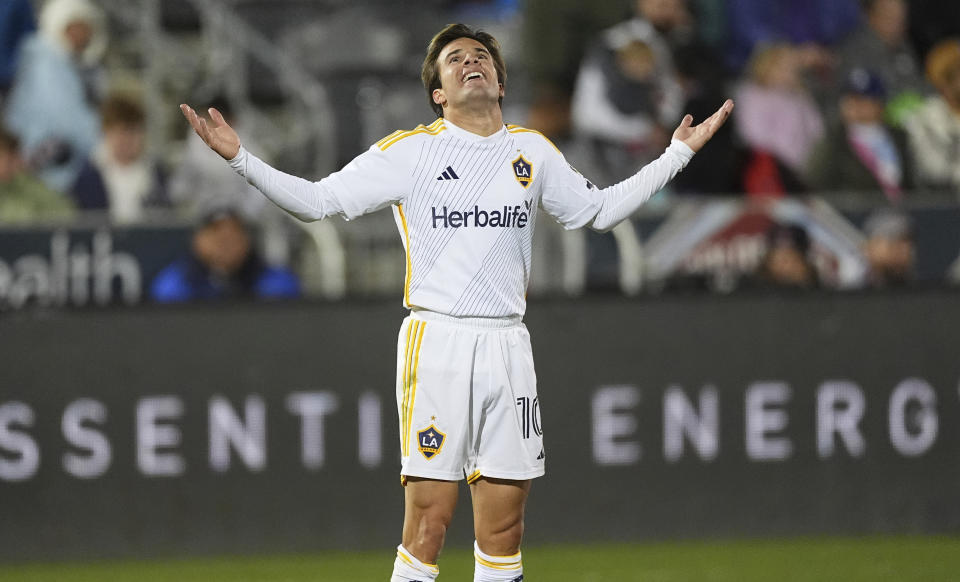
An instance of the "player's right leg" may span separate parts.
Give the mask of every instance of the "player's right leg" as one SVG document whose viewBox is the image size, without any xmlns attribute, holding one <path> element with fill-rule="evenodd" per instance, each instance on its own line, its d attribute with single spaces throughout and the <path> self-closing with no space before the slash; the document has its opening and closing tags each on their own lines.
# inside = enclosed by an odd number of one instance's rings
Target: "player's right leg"
<svg viewBox="0 0 960 582">
<path fill-rule="evenodd" d="M 468 441 L 472 347 L 467 339 L 471 337 L 446 324 L 426 321 L 412 314 L 401 328 L 398 345 L 397 405 L 399 414 L 402 482 L 405 486 L 405 510 L 402 544 L 398 547 L 392 582 L 433 581 L 439 573 L 436 563 L 457 502 L 458 480 L 462 479 Z M 463 357 L 461 352 L 466 354 L 466 365 L 456 365 Z"/>
<path fill-rule="evenodd" d="M 458 496 L 458 482 L 408 477 L 406 482 L 405 497 L 405 512 L 402 539 L 402 544 L 398 548 L 398 553 L 391 582 L 405 582 L 434 580 L 439 572 L 436 562 L 444 543 L 445 535 L 452 519 Z"/>
</svg>

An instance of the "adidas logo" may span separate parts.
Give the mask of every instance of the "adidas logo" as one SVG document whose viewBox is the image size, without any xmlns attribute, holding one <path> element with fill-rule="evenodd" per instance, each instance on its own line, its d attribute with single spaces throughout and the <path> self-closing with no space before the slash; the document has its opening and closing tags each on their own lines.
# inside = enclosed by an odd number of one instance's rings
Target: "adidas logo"
<svg viewBox="0 0 960 582">
<path fill-rule="evenodd" d="M 541 460 L 545 459 L 545 456 L 544 451 L 542 448 L 541 451 L 537 457 L 536 456 L 536 460 Z"/>
<path fill-rule="evenodd" d="M 451 166 L 448 166 L 442 174 L 436 178 L 438 181 L 445 180 L 455 180 L 459 179 L 459 177 L 452 168 Z"/>
</svg>

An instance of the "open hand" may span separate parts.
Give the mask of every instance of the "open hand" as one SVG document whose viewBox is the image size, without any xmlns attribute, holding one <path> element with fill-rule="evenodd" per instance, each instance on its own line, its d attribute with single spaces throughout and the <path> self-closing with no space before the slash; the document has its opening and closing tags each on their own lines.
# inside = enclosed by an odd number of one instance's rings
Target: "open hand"
<svg viewBox="0 0 960 582">
<path fill-rule="evenodd" d="M 181 104 L 180 109 L 195 131 L 207 145 L 226 160 L 233 159 L 239 153 L 240 141 L 237 133 L 224 119 L 221 113 L 214 108 L 209 108 L 210 122 L 199 116 L 192 108 L 185 104 Z"/>
<path fill-rule="evenodd" d="M 681 140 L 695 152 L 700 150 L 713 136 L 725 122 L 734 108 L 734 102 L 728 98 L 721 107 L 715 113 L 698 125 L 692 127 L 693 117 L 689 114 L 685 115 L 680 125 L 673 134 L 673 138 Z"/>
</svg>

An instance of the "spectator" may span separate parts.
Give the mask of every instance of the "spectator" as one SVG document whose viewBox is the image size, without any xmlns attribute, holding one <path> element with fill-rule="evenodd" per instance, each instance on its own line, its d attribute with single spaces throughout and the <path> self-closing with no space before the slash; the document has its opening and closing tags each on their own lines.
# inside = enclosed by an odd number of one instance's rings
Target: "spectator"
<svg viewBox="0 0 960 582">
<path fill-rule="evenodd" d="M 839 48 L 841 78 L 845 78 L 855 67 L 870 70 L 879 74 L 888 92 L 888 117 L 896 125 L 900 125 L 907 114 L 918 105 L 922 95 L 928 90 L 922 76 L 919 61 L 908 41 L 908 14 L 905 0 L 863 0 L 864 12 L 864 22 Z"/>
<path fill-rule="evenodd" d="M 600 45 L 591 51 L 580 70 L 573 98 L 573 122 L 576 136 L 589 141 L 595 146 L 596 162 L 606 182 L 615 182 L 632 175 L 638 167 L 660 152 L 669 143 L 670 129 L 681 117 L 682 90 L 674 71 L 668 48 L 651 24 L 643 19 L 636 18 L 604 31 Z"/>
<path fill-rule="evenodd" d="M 105 50 L 106 38 L 100 11 L 88 0 L 51 0 L 44 6 L 40 19 L 40 31 L 25 41 L 20 57 L 20 62 L 5 110 L 5 121 L 9 128 L 20 137 L 27 161 L 50 187 L 65 192 L 74 181 L 85 160 L 99 139 L 98 98 L 102 84 L 98 64 Z"/>
<path fill-rule="evenodd" d="M 869 286 L 877 288 L 900 287 L 910 285 L 915 280 L 915 249 L 911 221 L 908 215 L 889 209 L 883 209 L 870 215 L 863 226 L 867 239 L 864 245 L 864 251 L 870 267 L 869 278 Z"/>
<path fill-rule="evenodd" d="M 927 57 L 927 77 L 939 93 L 928 98 L 919 110 L 906 121 L 905 126 L 910 138 L 909 142 L 917 168 L 917 178 L 918 186 L 929 189 L 950 191 L 960 194 L 960 38 L 951 38 L 936 44 Z"/>
<path fill-rule="evenodd" d="M 682 79 L 687 96 L 694 94 L 711 93 L 713 103 L 720 102 L 726 97 L 722 87 L 726 79 L 721 62 L 714 50 L 698 36 L 698 23 L 686 0 L 636 0 L 636 16 L 650 23 L 667 46 L 677 73 Z"/>
<path fill-rule="evenodd" d="M 887 93 L 880 77 L 865 69 L 853 69 L 849 74 L 839 101 L 840 121 L 828 133 L 826 137 L 815 150 L 811 167 L 811 184 L 820 190 L 835 191 L 866 192 L 881 191 L 890 202 L 900 202 L 904 191 L 912 188 L 913 171 L 905 132 L 884 122 L 883 113 Z"/>
<path fill-rule="evenodd" d="M 84 209 L 108 209 L 111 221 L 118 224 L 136 223 L 143 220 L 145 211 L 152 208 L 162 208 L 171 206 L 165 190 L 163 171 L 146 153 L 146 118 L 144 110 L 139 101 L 130 97 L 118 94 L 110 97 L 105 101 L 101 111 L 103 138 L 81 170 L 71 192 L 78 206 Z"/>
<path fill-rule="evenodd" d="M 299 281 L 295 274 L 284 268 L 267 266 L 254 248 L 250 227 L 235 210 L 224 209 L 211 212 L 202 221 L 192 236 L 192 255 L 175 262 L 161 271 L 151 285 L 151 295 L 154 300 L 163 303 L 240 298 L 281 299 L 298 297 L 300 293 Z"/>
<path fill-rule="evenodd" d="M 602 31 L 629 16 L 633 0 L 607 0 L 595 2 L 584 2 L 580 0 L 527 0 L 524 4 L 524 47 L 532 85 L 531 105 L 526 125 L 542 132 L 552 139 L 568 137 L 571 129 L 571 97 L 578 71 L 589 43 Z"/>
<path fill-rule="evenodd" d="M 259 222 L 266 214 L 279 214 L 260 192 L 235 173 L 219 156 L 210 150 L 194 132 L 190 132 L 182 159 L 170 178 L 170 194 L 174 203 L 192 217 L 198 218 L 210 208 L 231 207 L 241 213 L 245 220 Z M 220 96 L 210 101 L 208 107 L 215 107 L 233 127 L 242 128 L 242 122 L 238 120 L 229 102 Z M 255 151 L 265 151 L 249 138 L 245 138 L 245 146 Z"/>
<path fill-rule="evenodd" d="M 819 287 L 819 277 L 815 266 L 810 257 L 810 239 L 803 226 L 776 224 L 767 232 L 767 250 L 760 264 L 752 282 L 757 288 L 774 289 L 794 289 L 798 290 L 813 289 Z"/>
<path fill-rule="evenodd" d="M 23 160 L 19 152 L 18 138 L 0 125 L 0 224 L 23 223 L 37 221 L 65 219 L 71 217 L 73 209 L 69 200 L 64 196 L 47 188 L 43 183 L 26 173 Z"/>
<path fill-rule="evenodd" d="M 23 40 L 36 30 L 36 25 L 34 11 L 30 0 L 6 0 L 0 4 L 0 104 L 10 87 L 17 67 L 20 46 Z"/>
<path fill-rule="evenodd" d="M 682 88 L 684 104 L 681 111 L 700 119 L 708 117 L 727 96 L 728 79 L 715 38 L 713 46 L 707 41 L 718 33 L 705 30 L 705 21 L 714 20 L 713 25 L 722 27 L 722 8 L 716 0 L 636 0 L 637 15 L 649 22 L 668 46 L 678 80 Z M 672 185 L 673 192 L 685 194 L 725 194 L 740 191 L 739 169 L 742 164 L 742 150 L 735 142 L 733 124 L 722 126 L 711 140 L 720 146 L 702 150 L 675 179 Z"/>
<path fill-rule="evenodd" d="M 745 170 L 746 191 L 761 194 L 773 184 L 780 184 L 783 192 L 792 192 L 801 189 L 813 147 L 824 137 L 824 122 L 818 107 L 803 85 L 801 75 L 801 55 L 794 46 L 786 43 L 759 47 L 750 64 L 748 78 L 736 91 L 737 114 L 733 118 L 735 129 L 753 155 Z M 768 179 L 758 179 L 754 176 L 773 172 Z M 762 187 L 753 185 L 751 181 L 763 183 Z"/>
</svg>

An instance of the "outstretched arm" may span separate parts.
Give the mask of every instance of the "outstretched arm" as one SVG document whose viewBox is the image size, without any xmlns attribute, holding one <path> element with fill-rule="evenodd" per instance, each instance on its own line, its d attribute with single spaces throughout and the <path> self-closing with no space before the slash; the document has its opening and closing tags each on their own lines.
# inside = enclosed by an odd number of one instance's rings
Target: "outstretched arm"
<svg viewBox="0 0 960 582">
<path fill-rule="evenodd" d="M 209 108 L 210 119 L 201 118 L 189 105 L 181 104 L 181 111 L 202 140 L 228 162 L 232 168 L 279 207 L 303 221 L 314 221 L 336 214 L 352 219 L 400 200 L 409 189 L 408 178 L 409 172 L 398 173 L 394 163 L 383 151 L 375 147 L 360 155 L 344 168 L 317 182 L 306 180 L 277 170 L 247 151 L 241 144 L 236 132 L 216 109 Z"/>
<path fill-rule="evenodd" d="M 686 115 L 674 133 L 672 143 L 659 158 L 646 165 L 637 173 L 618 184 L 599 190 L 572 169 L 567 169 L 566 164 L 556 167 L 552 174 L 558 178 L 545 185 L 542 206 L 567 228 L 590 227 L 601 232 L 609 230 L 634 213 L 644 203 L 676 176 L 689 162 L 697 151 L 707 143 L 726 121 L 733 109 L 733 101 L 727 100 L 714 114 L 694 127 L 692 116 Z"/>
<path fill-rule="evenodd" d="M 207 145 L 225 159 L 230 160 L 236 157 L 240 149 L 240 141 L 237 133 L 224 119 L 221 113 L 214 108 L 209 108 L 210 122 L 199 116 L 192 108 L 185 104 L 181 104 L 180 108 L 183 114 L 195 131 Z"/>
<path fill-rule="evenodd" d="M 605 231 L 609 230 L 634 213 L 637 209 L 670 181 L 688 164 L 694 153 L 700 150 L 707 143 L 726 121 L 735 106 L 729 98 L 714 114 L 696 126 L 692 126 L 693 118 L 690 114 L 685 115 L 679 126 L 674 132 L 672 143 L 661 157 L 642 168 L 637 174 L 618 184 L 604 190 L 600 208 L 591 225 L 596 230 Z"/>
<path fill-rule="evenodd" d="M 200 138 L 212 149 L 230 163 L 231 167 L 278 206 L 299 219 L 305 221 L 314 221 L 339 211 L 338 206 L 327 191 L 317 183 L 311 182 L 276 170 L 241 147 L 238 135 L 215 108 L 209 108 L 209 120 L 198 115 L 196 111 L 186 104 L 181 104 L 180 108 L 183 114 Z"/>
</svg>

